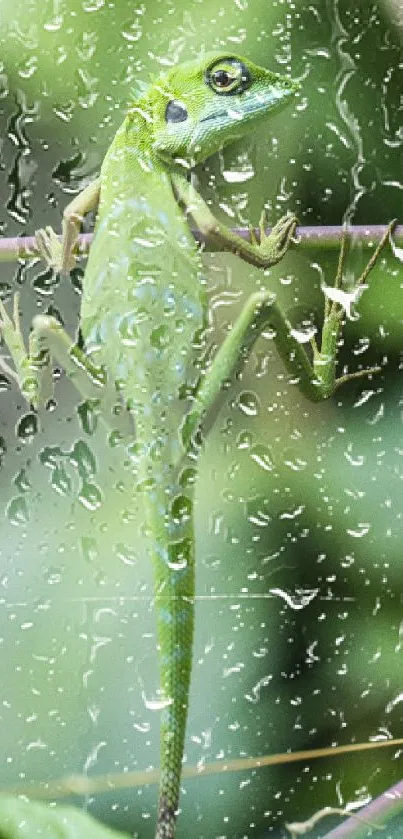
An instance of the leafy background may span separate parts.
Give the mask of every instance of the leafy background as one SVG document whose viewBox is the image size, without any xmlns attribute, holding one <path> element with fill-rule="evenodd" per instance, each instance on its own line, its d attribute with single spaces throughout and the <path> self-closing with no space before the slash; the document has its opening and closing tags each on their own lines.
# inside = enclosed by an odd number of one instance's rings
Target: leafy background
<svg viewBox="0 0 403 839">
<path fill-rule="evenodd" d="M 359 305 L 360 319 L 348 323 L 339 362 L 353 368 L 382 361 L 382 376 L 349 384 L 327 403 L 311 406 L 288 381 L 269 335 L 261 338 L 242 378 L 230 393 L 204 450 L 197 491 L 197 626 L 187 752 L 189 764 L 402 735 L 401 674 L 402 403 L 399 377 L 402 309 L 400 264 L 389 254 L 381 260 Z M 23 235 L 46 223 L 59 227 L 62 209 L 98 172 L 105 151 L 139 82 L 206 49 L 225 48 L 301 80 L 303 92 L 294 107 L 275 117 L 249 142 L 227 150 L 198 170 L 200 190 L 223 220 L 234 227 L 256 221 L 265 202 L 272 219 L 293 208 L 304 224 L 385 223 L 401 212 L 401 152 L 402 29 L 398 4 L 315 0 L 310 3 L 251 0 L 144 2 L 1 0 L 2 60 L 0 67 L 2 236 Z M 131 470 L 122 450 L 108 445 L 103 429 L 81 409 L 71 384 L 62 376 L 56 385 L 56 409 L 40 416 L 40 432 L 15 387 L 3 377 L 0 414 L 3 453 L 0 490 L 2 503 L 0 605 L 2 785 L 25 787 L 73 773 L 124 772 L 158 765 L 157 677 L 151 571 L 141 544 L 141 527 L 131 492 Z M 401 776 L 401 752 L 394 749 L 184 782 L 178 836 L 282 836 L 284 821 L 305 819 L 322 806 L 341 806 L 379 794 Z M 293 324 L 320 323 L 323 304 L 320 284 L 333 278 L 338 253 L 295 249 L 269 277 Z M 38 264 L 2 265 L 1 288 L 5 300 L 19 287 L 25 333 L 35 312 L 57 308 L 73 336 L 78 322 L 80 277 L 58 283 Z M 268 279 L 227 255 L 205 255 L 214 324 L 220 341 L 248 294 Z M 105 822 L 145 837 L 152 837 L 157 789 L 142 788 L 76 799 Z M 353 241 L 345 276 L 349 280 L 363 268 L 369 253 Z M 233 173 L 247 170 L 254 176 L 239 183 Z"/>
</svg>

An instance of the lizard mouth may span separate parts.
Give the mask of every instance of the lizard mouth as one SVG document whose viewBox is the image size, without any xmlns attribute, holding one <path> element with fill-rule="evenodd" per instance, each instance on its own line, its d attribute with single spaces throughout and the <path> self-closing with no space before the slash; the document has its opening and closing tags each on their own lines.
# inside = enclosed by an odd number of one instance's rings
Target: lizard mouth
<svg viewBox="0 0 403 839">
<path fill-rule="evenodd" d="M 206 116 L 200 119 L 200 122 L 205 122 L 210 120 L 219 119 L 228 116 L 228 110 L 224 110 L 224 111 L 213 113 Z"/>
<path fill-rule="evenodd" d="M 199 123 L 204 123 L 210 121 L 216 121 L 227 120 L 234 123 L 246 119 L 252 118 L 260 114 L 264 115 L 268 112 L 282 106 L 295 91 L 294 89 L 274 88 L 268 95 L 256 94 L 250 97 L 246 97 L 237 104 L 233 103 L 228 107 L 220 111 L 215 111 L 200 118 Z"/>
</svg>

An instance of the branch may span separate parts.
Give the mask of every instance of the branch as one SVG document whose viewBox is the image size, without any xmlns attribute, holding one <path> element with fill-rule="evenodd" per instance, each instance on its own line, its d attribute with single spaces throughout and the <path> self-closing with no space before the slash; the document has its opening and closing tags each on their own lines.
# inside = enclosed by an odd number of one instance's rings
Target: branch
<svg viewBox="0 0 403 839">
<path fill-rule="evenodd" d="M 340 226 L 299 226 L 296 231 L 296 239 L 299 249 L 318 248 L 322 250 L 330 250 L 339 249 L 341 239 L 344 228 Z M 20 259 L 29 259 L 38 257 L 38 251 L 36 246 L 35 237 L 0 238 L 0 262 L 11 262 Z M 348 232 L 351 237 L 359 242 L 365 247 L 372 247 L 379 241 L 387 229 L 387 225 L 356 225 L 348 228 Z M 199 230 L 193 230 L 196 241 L 204 247 L 206 251 L 212 252 L 220 250 L 218 246 L 204 237 Z M 92 234 L 80 234 L 79 239 L 79 252 L 85 255 L 88 251 L 92 240 Z M 393 236 L 395 244 L 403 247 L 403 224 L 395 228 Z M 250 240 L 250 230 L 245 228 L 234 228 L 233 232 L 246 240 Z M 259 241 L 259 230 L 255 229 L 255 236 Z"/>
<path fill-rule="evenodd" d="M 362 809 L 357 812 L 357 816 L 379 826 L 383 825 L 403 810 L 403 781 L 399 781 Z M 361 824 L 353 816 L 325 835 L 322 839 L 363 839 L 368 836 L 368 826 Z"/>
</svg>

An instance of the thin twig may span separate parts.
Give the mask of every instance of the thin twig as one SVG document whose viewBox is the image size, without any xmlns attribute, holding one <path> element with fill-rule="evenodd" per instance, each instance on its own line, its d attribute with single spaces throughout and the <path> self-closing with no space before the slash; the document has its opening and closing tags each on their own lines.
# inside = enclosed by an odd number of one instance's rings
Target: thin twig
<svg viewBox="0 0 403 839">
<path fill-rule="evenodd" d="M 119 789 L 136 787 L 159 783 L 159 769 L 144 771 L 135 771 L 124 773 L 109 773 L 97 776 L 72 775 L 52 780 L 29 784 L 4 787 L 0 790 L 1 795 L 25 795 L 30 798 L 55 799 L 73 795 L 84 796 Z M 403 747 L 403 738 L 390 740 L 348 744 L 340 746 L 321 748 L 296 752 L 289 752 L 258 757 L 223 760 L 210 763 L 183 767 L 182 778 L 200 778 L 204 776 L 232 772 L 246 771 L 269 766 L 339 756 L 354 752 L 360 752 L 394 746 Z"/>
<path fill-rule="evenodd" d="M 296 231 L 296 239 L 298 243 L 298 248 L 312 248 L 326 250 L 339 249 L 344 227 L 338 226 L 299 226 Z M 0 239 L 0 262 L 11 262 L 20 259 L 37 258 L 38 252 L 34 236 L 25 237 L 7 238 Z M 372 247 L 380 241 L 387 231 L 387 225 L 357 225 L 346 228 L 351 238 L 366 247 Z M 197 242 L 203 245 L 206 251 L 212 252 L 220 249 L 217 245 L 207 240 L 197 229 L 193 233 Z M 79 251 L 84 254 L 88 252 L 92 239 L 92 234 L 81 234 L 79 238 Z M 403 224 L 395 228 L 393 237 L 396 245 L 403 245 Z M 245 239 L 250 241 L 250 230 L 246 228 L 239 228 L 232 231 Z M 254 234 L 258 242 L 260 235 L 259 229 L 255 229 Z M 270 233 L 270 228 L 266 231 Z"/>
<path fill-rule="evenodd" d="M 334 815 L 338 815 L 346 817 L 350 816 L 351 820 L 354 819 L 376 830 L 383 830 L 385 825 L 379 825 L 369 821 L 359 815 L 350 812 L 342 808 L 337 807 L 326 806 L 315 813 L 314 813 L 312 817 L 303 822 L 286 823 L 285 826 L 291 835 L 291 839 L 296 839 L 311 832 L 320 821 L 328 816 Z"/>
</svg>

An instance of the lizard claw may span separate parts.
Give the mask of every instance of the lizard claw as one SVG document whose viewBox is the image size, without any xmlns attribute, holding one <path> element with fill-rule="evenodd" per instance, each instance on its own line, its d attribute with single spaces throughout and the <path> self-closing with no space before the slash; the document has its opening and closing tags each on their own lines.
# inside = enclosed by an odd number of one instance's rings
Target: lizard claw
<svg viewBox="0 0 403 839">
<path fill-rule="evenodd" d="M 254 247 L 259 246 L 259 245 L 255 232 L 255 228 L 251 225 L 248 226 L 249 238 L 251 243 Z"/>
<path fill-rule="evenodd" d="M 260 250 L 270 260 L 270 264 L 273 265 L 280 261 L 288 249 L 294 235 L 298 222 L 297 217 L 293 214 L 288 214 L 282 217 L 273 227 L 269 234 L 266 233 L 267 215 L 266 210 L 263 210 L 260 219 L 259 226 L 261 239 Z"/>
<path fill-rule="evenodd" d="M 10 366 L 3 357 L 0 357 L 0 372 L 3 372 L 7 376 L 14 380 L 19 385 L 19 379 L 16 371 L 12 368 Z M 1 323 L 0 328 L 1 330 Z"/>
<path fill-rule="evenodd" d="M 56 273 L 68 273 L 75 267 L 76 261 L 74 255 L 70 254 L 66 265 L 62 245 L 60 239 L 56 234 L 51 227 L 47 227 L 36 231 L 35 238 L 38 251 L 41 256 L 49 267 Z"/>
<path fill-rule="evenodd" d="M 260 215 L 259 222 L 260 240 L 261 242 L 268 237 L 266 233 L 266 229 L 268 222 L 268 216 L 266 208 L 263 208 Z"/>
<path fill-rule="evenodd" d="M 19 313 L 19 292 L 14 294 L 13 303 L 13 312 L 12 317 L 9 316 L 2 301 L 0 301 L 0 335 L 8 349 L 11 358 L 14 364 L 15 369 L 11 368 L 4 358 L 0 358 L 0 369 L 17 382 L 21 391 L 28 402 L 34 403 L 36 395 L 36 385 L 29 368 L 29 361 L 21 329 Z"/>
</svg>

